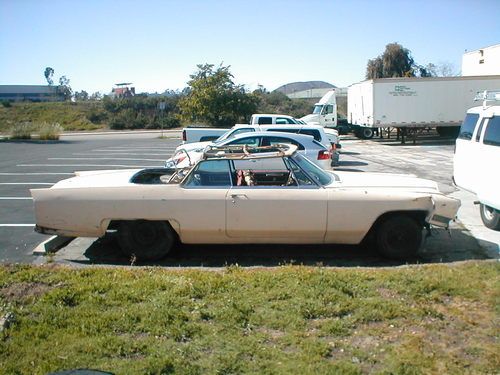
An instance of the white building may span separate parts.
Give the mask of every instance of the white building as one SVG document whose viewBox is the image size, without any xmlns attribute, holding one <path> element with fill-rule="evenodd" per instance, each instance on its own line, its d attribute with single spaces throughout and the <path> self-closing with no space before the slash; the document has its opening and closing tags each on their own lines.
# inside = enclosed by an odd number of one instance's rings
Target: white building
<svg viewBox="0 0 500 375">
<path fill-rule="evenodd" d="M 462 76 L 496 75 L 500 75 L 500 44 L 495 45 L 464 53 L 462 60 Z"/>
</svg>

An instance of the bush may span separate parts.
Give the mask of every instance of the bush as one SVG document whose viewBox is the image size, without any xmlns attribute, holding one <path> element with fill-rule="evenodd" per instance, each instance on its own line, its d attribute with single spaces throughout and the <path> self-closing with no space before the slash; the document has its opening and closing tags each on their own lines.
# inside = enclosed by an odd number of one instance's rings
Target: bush
<svg viewBox="0 0 500 375">
<path fill-rule="evenodd" d="M 33 125 L 29 122 L 24 122 L 14 125 L 10 130 L 10 139 L 31 139 L 31 133 L 33 129 Z"/>
<path fill-rule="evenodd" d="M 64 129 L 60 124 L 56 123 L 44 123 L 40 125 L 39 130 L 39 138 L 42 140 L 57 140 L 59 139 L 60 135 L 64 130 Z"/>
<path fill-rule="evenodd" d="M 2 100 L 1 103 L 3 106 L 4 107 L 8 108 L 12 106 L 10 101 L 6 100 Z"/>
<path fill-rule="evenodd" d="M 107 119 L 107 115 L 106 112 L 101 109 L 96 108 L 92 108 L 87 115 L 87 119 L 94 124 L 98 124 L 102 123 Z"/>
</svg>

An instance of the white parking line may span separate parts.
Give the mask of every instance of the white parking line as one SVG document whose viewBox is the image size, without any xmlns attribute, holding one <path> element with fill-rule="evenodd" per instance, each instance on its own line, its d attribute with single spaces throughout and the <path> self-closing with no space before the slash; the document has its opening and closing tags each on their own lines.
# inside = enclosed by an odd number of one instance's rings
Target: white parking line
<svg viewBox="0 0 500 375">
<path fill-rule="evenodd" d="M 107 168 L 111 167 L 122 168 L 128 168 L 132 169 L 141 168 L 156 168 L 160 165 L 123 165 L 115 164 L 111 165 L 95 164 L 19 164 L 18 167 L 102 167 Z"/>
<path fill-rule="evenodd" d="M 81 158 L 48 158 L 48 160 L 117 160 L 138 161 L 166 161 L 163 159 L 153 159 L 133 158 L 115 158 L 95 157 L 83 157 Z"/>
<path fill-rule="evenodd" d="M 31 227 L 35 226 L 35 224 L 0 224 L 0 227 Z"/>
<path fill-rule="evenodd" d="M 56 183 L 47 183 L 29 182 L 18 182 L 14 183 L 0 183 L 0 185 L 52 185 Z"/>
<path fill-rule="evenodd" d="M 49 173 L 43 172 L 44 173 L 36 172 L 19 173 L 17 172 L 2 172 L 4 173 L 0 173 L 0 175 L 8 176 L 13 175 L 17 176 L 20 175 L 62 175 L 74 175 L 74 173 L 53 173 L 47 172 Z"/>
<path fill-rule="evenodd" d="M 0 197 L 0 200 L 31 200 L 34 198 L 30 197 Z"/>
</svg>

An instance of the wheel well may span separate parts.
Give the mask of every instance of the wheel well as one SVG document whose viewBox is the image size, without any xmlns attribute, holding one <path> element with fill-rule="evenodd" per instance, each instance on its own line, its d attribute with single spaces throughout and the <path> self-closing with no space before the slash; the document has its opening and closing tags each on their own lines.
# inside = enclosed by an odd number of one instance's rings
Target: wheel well
<svg viewBox="0 0 500 375">
<path fill-rule="evenodd" d="M 404 215 L 413 218 L 417 223 L 423 227 L 426 225 L 425 220 L 427 213 L 424 211 L 390 211 L 392 212 L 387 212 L 379 216 L 372 225 L 370 229 L 363 239 L 363 242 L 374 238 L 376 232 L 378 227 L 385 221 L 391 217 L 400 215 Z"/>
<path fill-rule="evenodd" d="M 109 224 L 107 227 L 106 231 L 114 231 L 119 229 L 120 223 L 126 221 L 144 220 L 146 219 L 130 219 L 124 220 L 118 219 L 116 220 L 110 220 Z M 163 221 L 167 223 L 171 228 L 176 235 L 176 240 L 179 241 L 180 239 L 179 235 L 179 231 L 176 229 L 179 229 L 179 225 L 172 225 L 172 223 L 168 220 L 151 220 L 154 221 Z"/>
</svg>

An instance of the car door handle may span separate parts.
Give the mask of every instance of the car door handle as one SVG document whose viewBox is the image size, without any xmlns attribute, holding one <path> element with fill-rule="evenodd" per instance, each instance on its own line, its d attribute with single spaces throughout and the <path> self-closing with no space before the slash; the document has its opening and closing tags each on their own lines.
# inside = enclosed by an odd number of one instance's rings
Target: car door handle
<svg viewBox="0 0 500 375">
<path fill-rule="evenodd" d="M 231 194 L 231 198 L 247 198 L 246 194 Z"/>
<path fill-rule="evenodd" d="M 247 199 L 247 196 L 244 194 L 231 194 L 231 201 L 234 205 L 236 202 L 236 200 L 237 198 L 242 199 Z"/>
</svg>

